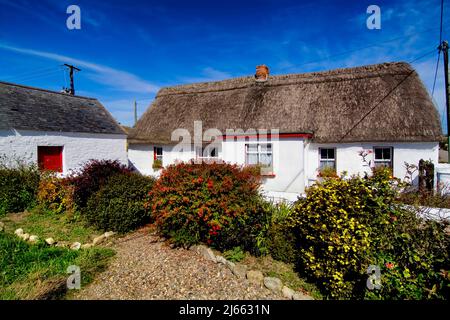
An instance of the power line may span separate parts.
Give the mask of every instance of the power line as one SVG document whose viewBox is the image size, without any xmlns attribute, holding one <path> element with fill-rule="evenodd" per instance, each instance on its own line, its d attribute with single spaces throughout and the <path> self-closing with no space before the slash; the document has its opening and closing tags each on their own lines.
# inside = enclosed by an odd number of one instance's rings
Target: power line
<svg viewBox="0 0 450 320">
<path fill-rule="evenodd" d="M 385 100 L 402 84 L 413 74 L 415 73 L 415 70 L 413 69 L 401 80 L 384 96 L 383 96 L 381 100 L 372 107 L 367 113 L 348 130 L 340 139 L 341 142 L 346 137 L 368 116 Z M 417 61 L 435 52 L 435 50 L 433 50 L 414 59 L 409 62 L 411 64 L 416 61 Z"/>
</svg>

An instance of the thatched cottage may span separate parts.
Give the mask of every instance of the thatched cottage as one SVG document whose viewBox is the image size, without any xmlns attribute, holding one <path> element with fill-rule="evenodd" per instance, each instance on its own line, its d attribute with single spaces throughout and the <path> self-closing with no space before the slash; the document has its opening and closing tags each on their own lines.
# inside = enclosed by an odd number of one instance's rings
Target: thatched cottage
<svg viewBox="0 0 450 320">
<path fill-rule="evenodd" d="M 61 173 L 63 175 L 78 168 L 90 159 L 101 159 L 118 160 L 127 164 L 126 134 L 110 114 L 98 100 L 9 83 L 0 82 L 0 156 L 5 156 L 10 161 L 19 160 L 25 162 L 38 164 L 41 169 L 50 170 Z"/>
<path fill-rule="evenodd" d="M 211 158 L 244 165 L 262 164 L 265 169 L 264 189 L 269 196 L 289 198 L 294 198 L 313 182 L 324 168 L 330 168 L 339 174 L 345 171 L 351 176 L 368 170 L 360 155 L 362 151 L 368 154 L 366 158 L 372 167 L 382 165 L 391 167 L 395 176 L 404 177 L 406 173 L 404 163 L 418 164 L 420 158 L 438 163 L 438 142 L 442 135 L 439 115 L 416 71 L 408 63 L 385 63 L 366 66 L 313 73 L 269 76 L 267 66 L 258 66 L 256 75 L 222 81 L 184 85 L 161 89 L 153 102 L 129 135 L 129 160 L 141 173 L 157 175 L 160 169 L 154 163 L 161 163 L 165 166 L 180 160 Z"/>
</svg>

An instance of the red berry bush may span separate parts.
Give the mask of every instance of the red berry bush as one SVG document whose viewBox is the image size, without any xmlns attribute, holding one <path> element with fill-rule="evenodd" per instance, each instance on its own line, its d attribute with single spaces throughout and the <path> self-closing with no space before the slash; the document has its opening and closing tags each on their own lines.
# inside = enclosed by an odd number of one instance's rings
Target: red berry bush
<svg viewBox="0 0 450 320">
<path fill-rule="evenodd" d="M 253 253 L 258 254 L 257 243 L 270 216 L 259 193 L 260 181 L 257 168 L 243 167 L 223 163 L 197 164 L 190 162 L 172 165 L 164 169 L 149 195 L 148 209 L 152 212 L 152 217 L 158 230 L 165 236 L 171 238 L 176 245 L 183 246 L 188 246 L 202 242 L 221 250 L 230 249 L 239 246 Z"/>
</svg>

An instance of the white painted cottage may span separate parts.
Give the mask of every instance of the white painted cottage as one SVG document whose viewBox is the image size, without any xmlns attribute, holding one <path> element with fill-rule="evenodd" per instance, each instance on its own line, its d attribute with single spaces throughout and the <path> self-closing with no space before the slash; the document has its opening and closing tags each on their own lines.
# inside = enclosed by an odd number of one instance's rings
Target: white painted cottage
<svg viewBox="0 0 450 320">
<path fill-rule="evenodd" d="M 321 168 L 331 167 L 339 174 L 345 171 L 349 174 L 362 174 L 368 170 L 359 154 L 362 150 L 368 154 L 366 159 L 374 166 L 384 165 L 391 167 L 395 176 L 403 178 L 406 173 L 404 163 L 417 164 L 421 158 L 438 163 L 439 141 L 442 135 L 439 115 L 416 71 L 408 63 L 387 63 L 381 64 L 313 73 L 269 76 L 267 66 L 258 66 L 256 75 L 216 82 L 202 83 L 163 88 L 129 135 L 129 160 L 139 172 L 157 176 L 161 170 L 153 165 L 161 161 L 164 167 L 179 160 L 211 158 L 244 165 L 261 164 L 265 166 L 263 188 L 268 196 L 294 199 L 316 180 Z"/>
<path fill-rule="evenodd" d="M 71 170 L 77 169 L 84 163 L 92 159 L 103 159 L 118 160 L 124 164 L 128 164 L 127 153 L 127 135 L 104 107 L 98 100 L 9 83 L 0 82 L 0 155 L 10 160 L 17 160 L 38 164 L 41 169 L 56 171 L 63 175 L 67 174 Z"/>
</svg>

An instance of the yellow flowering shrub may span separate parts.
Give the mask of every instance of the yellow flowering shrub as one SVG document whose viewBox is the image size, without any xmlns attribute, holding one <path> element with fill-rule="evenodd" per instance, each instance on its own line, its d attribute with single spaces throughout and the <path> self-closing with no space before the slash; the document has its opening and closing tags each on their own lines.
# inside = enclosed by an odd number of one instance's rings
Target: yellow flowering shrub
<svg viewBox="0 0 450 320">
<path fill-rule="evenodd" d="M 52 174 L 48 174 L 47 176 L 41 178 L 40 182 L 37 196 L 38 202 L 41 206 L 53 212 L 58 214 L 66 212 L 70 213 L 74 211 L 74 203 L 73 194 L 74 190 L 72 185 L 65 179 L 59 178 Z"/>
<path fill-rule="evenodd" d="M 448 296 L 448 280 L 442 275 L 449 270 L 449 242 L 443 230 L 445 225 L 420 219 L 414 210 L 405 207 L 398 199 L 404 183 L 393 177 L 389 170 L 384 168 L 377 168 L 370 177 L 328 178 L 307 189 L 306 198 L 299 200 L 289 218 L 289 222 L 297 238 L 298 266 L 313 280 L 319 285 L 325 295 L 334 299 L 434 299 Z M 381 271 L 381 288 L 372 291 L 367 288 L 368 266 L 377 266 Z"/>
</svg>

